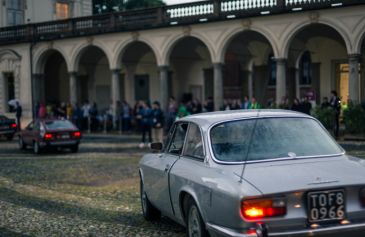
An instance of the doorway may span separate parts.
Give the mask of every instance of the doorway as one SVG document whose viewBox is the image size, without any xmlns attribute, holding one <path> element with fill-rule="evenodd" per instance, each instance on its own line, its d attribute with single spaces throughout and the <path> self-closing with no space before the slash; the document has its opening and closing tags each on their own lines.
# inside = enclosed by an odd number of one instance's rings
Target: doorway
<svg viewBox="0 0 365 237">
<path fill-rule="evenodd" d="M 149 75 L 136 75 L 135 78 L 135 100 L 137 101 L 141 100 L 146 101 L 148 101 L 150 97 L 149 96 Z"/>
<path fill-rule="evenodd" d="M 15 99 L 15 86 L 14 77 L 13 73 L 4 73 L 4 87 L 5 91 L 4 96 L 5 103 L 7 104 L 7 108 L 6 111 L 9 112 L 13 112 L 15 111 L 15 107 L 9 105 L 8 102 L 9 101 Z"/>
<path fill-rule="evenodd" d="M 347 107 L 347 105 L 349 97 L 349 64 L 344 63 L 342 64 L 338 64 L 338 68 L 337 72 L 338 72 L 337 78 L 338 78 L 337 86 L 337 90 L 339 93 L 339 98 L 340 96 L 342 106 L 343 106 Z"/>
</svg>

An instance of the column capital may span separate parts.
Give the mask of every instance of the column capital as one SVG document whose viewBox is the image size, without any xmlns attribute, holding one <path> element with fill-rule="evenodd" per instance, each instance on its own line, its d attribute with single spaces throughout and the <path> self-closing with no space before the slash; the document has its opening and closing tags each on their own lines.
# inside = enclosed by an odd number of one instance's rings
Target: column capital
<svg viewBox="0 0 365 237">
<path fill-rule="evenodd" d="M 158 67 L 159 71 L 168 71 L 170 68 L 170 66 L 168 65 L 159 65 Z"/>
<path fill-rule="evenodd" d="M 349 60 L 358 61 L 360 61 L 361 57 L 361 54 L 349 54 L 348 57 Z"/>
<path fill-rule="evenodd" d="M 119 68 L 114 68 L 109 70 L 113 73 L 120 73 L 121 71 L 121 69 Z"/>
<path fill-rule="evenodd" d="M 274 58 L 274 61 L 278 64 L 286 64 L 287 60 L 287 58 Z"/>
</svg>

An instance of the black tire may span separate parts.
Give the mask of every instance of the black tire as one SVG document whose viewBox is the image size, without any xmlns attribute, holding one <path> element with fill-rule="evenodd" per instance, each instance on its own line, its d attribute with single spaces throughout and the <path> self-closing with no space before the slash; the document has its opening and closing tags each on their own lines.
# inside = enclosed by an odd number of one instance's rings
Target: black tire
<svg viewBox="0 0 365 237">
<path fill-rule="evenodd" d="M 161 212 L 156 208 L 152 205 L 148 199 L 147 195 L 144 190 L 144 187 L 142 179 L 141 178 L 140 185 L 140 195 L 142 211 L 144 217 L 147 221 L 151 221 L 158 220 L 161 218 Z"/>
<path fill-rule="evenodd" d="M 39 144 L 39 142 L 35 141 L 33 143 L 33 150 L 34 154 L 41 154 L 42 150 Z"/>
<path fill-rule="evenodd" d="M 198 208 L 193 199 L 188 200 L 186 220 L 187 228 L 187 237 L 208 237 L 209 235 L 205 227 L 205 224 L 202 218 Z"/>
<path fill-rule="evenodd" d="M 13 140 L 13 136 L 15 135 L 8 135 L 7 134 L 6 139 L 9 141 Z"/>
<path fill-rule="evenodd" d="M 25 150 L 26 148 L 26 146 L 23 139 L 21 139 L 23 138 L 19 136 L 18 144 L 20 149 L 21 150 Z"/>
<path fill-rule="evenodd" d="M 77 153 L 79 149 L 79 145 L 75 145 L 70 147 L 72 153 Z"/>
</svg>

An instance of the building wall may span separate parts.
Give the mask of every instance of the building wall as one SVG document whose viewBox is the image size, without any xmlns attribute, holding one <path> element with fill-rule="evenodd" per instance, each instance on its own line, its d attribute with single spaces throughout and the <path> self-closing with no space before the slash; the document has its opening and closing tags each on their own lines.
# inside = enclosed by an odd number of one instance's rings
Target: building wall
<svg viewBox="0 0 365 237">
<path fill-rule="evenodd" d="M 55 8 L 57 0 L 25 0 L 24 9 L 24 24 L 29 23 L 36 23 L 40 22 L 56 20 L 56 8 Z M 87 16 L 92 15 L 92 0 L 70 0 L 70 17 L 76 17 Z M 7 17 L 7 10 L 8 6 L 6 4 L 0 4 L 0 27 L 8 26 Z"/>
<path fill-rule="evenodd" d="M 332 89 L 336 89 L 333 84 L 334 78 L 332 64 L 332 60 L 341 60 L 348 61 L 348 54 L 365 54 L 361 50 L 365 33 L 365 20 L 364 16 L 365 6 L 361 5 L 356 7 L 341 8 L 319 11 L 313 18 L 313 12 L 307 12 L 258 17 L 247 20 L 234 20 L 185 26 L 179 26 L 135 32 L 128 32 L 96 35 L 92 37 L 83 37 L 37 43 L 32 52 L 33 58 L 33 73 L 42 73 L 39 69 L 42 55 L 51 49 L 59 51 L 65 58 L 68 72 L 85 73 L 97 81 L 104 77 L 103 82 L 110 86 L 111 76 L 111 70 L 120 69 L 126 74 L 125 69 L 120 60 L 123 53 L 128 44 L 135 41 L 140 41 L 149 45 L 156 59 L 156 66 L 149 66 L 137 65 L 130 77 L 126 76 L 125 85 L 125 94 L 130 103 L 134 103 L 133 90 L 133 74 L 149 74 L 151 79 L 150 94 L 151 100 L 160 99 L 158 66 L 169 66 L 173 72 L 173 90 L 177 97 L 190 90 L 190 85 L 204 85 L 203 70 L 211 67 L 211 63 L 224 63 L 225 49 L 232 38 L 239 33 L 246 30 L 251 30 L 259 32 L 266 37 L 273 49 L 275 58 L 288 58 L 290 45 L 295 34 L 306 26 L 314 23 L 327 25 L 335 29 L 343 37 L 344 44 L 340 45 L 335 41 L 314 38 L 306 43 L 308 48 L 317 52 L 313 57 L 313 62 L 319 64 L 320 70 L 320 97 L 327 96 Z M 1 52 L 11 49 L 19 56 L 18 60 L 20 69 L 19 84 L 20 92 L 18 98 L 22 101 L 25 113 L 29 116 L 31 112 L 31 94 L 30 45 L 26 44 L 0 46 L 0 72 L 15 70 L 11 68 L 7 69 L 2 62 L 4 60 Z M 176 65 L 170 61 L 170 53 L 177 43 L 182 37 L 195 37 L 199 39 L 206 45 L 206 49 L 209 53 L 209 61 L 190 63 L 190 67 L 184 61 Z M 105 53 L 108 66 L 82 69 L 78 64 L 78 58 L 84 48 L 91 45 L 97 46 Z M 90 98 L 95 98 L 96 90 L 90 87 Z"/>
</svg>

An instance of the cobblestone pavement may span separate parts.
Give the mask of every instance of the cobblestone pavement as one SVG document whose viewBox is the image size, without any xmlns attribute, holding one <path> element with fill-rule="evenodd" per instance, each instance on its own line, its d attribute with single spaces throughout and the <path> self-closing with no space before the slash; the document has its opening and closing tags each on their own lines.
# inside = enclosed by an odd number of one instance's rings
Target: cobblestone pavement
<svg viewBox="0 0 365 237">
<path fill-rule="evenodd" d="M 151 223 L 144 220 L 141 214 L 139 194 L 138 162 L 140 158 L 147 150 L 138 149 L 139 137 L 133 136 L 108 136 L 102 135 L 86 135 L 80 148 L 79 154 L 73 154 L 66 151 L 48 152 L 39 156 L 33 155 L 31 150 L 19 151 L 16 140 L 11 142 L 0 140 L 0 237 L 9 236 L 94 236 L 137 236 L 141 237 L 178 236 L 185 236 L 185 229 L 164 217 L 159 221 Z"/>
</svg>

